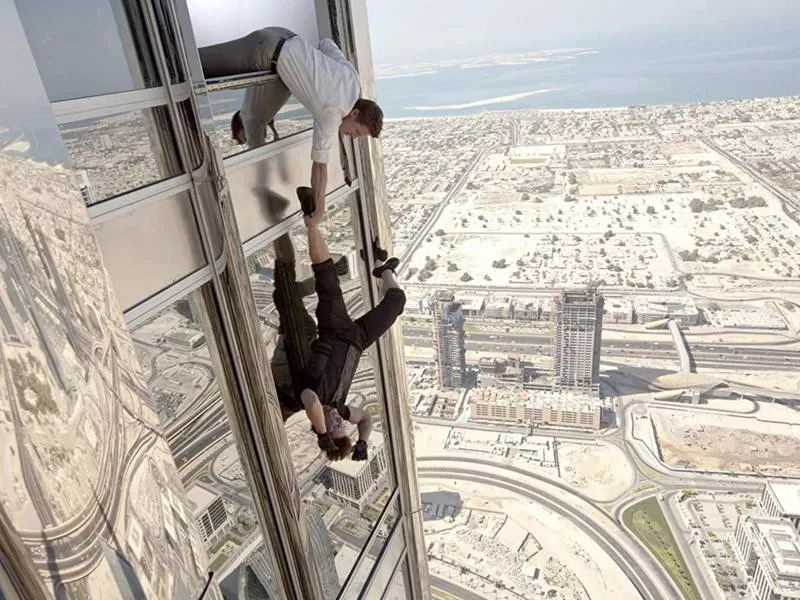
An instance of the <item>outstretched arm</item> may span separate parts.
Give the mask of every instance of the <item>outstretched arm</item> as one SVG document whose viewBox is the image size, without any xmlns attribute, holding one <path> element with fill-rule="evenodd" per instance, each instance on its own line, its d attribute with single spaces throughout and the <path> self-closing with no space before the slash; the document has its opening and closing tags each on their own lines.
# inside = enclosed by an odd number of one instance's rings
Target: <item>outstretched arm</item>
<svg viewBox="0 0 800 600">
<path fill-rule="evenodd" d="M 320 264 L 326 262 L 330 257 L 330 252 L 323 235 L 318 226 L 317 217 L 317 212 L 312 216 L 306 216 L 305 221 L 307 228 L 307 235 L 309 256 L 313 264 Z"/>
</svg>

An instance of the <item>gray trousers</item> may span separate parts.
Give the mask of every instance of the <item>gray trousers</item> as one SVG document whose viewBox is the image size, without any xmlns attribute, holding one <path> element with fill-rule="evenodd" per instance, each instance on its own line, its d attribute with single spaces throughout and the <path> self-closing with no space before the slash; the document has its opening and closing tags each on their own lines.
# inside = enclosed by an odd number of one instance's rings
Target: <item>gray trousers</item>
<svg viewBox="0 0 800 600">
<path fill-rule="evenodd" d="M 198 49 L 205 77 L 212 78 L 231 76 L 260 71 L 276 71 L 275 65 L 270 63 L 279 42 L 295 35 L 291 30 L 279 27 L 269 27 L 258 30 L 238 39 Z M 280 78 L 263 84 L 247 88 L 242 106 L 242 115 L 248 147 L 252 148 L 264 144 L 266 137 L 266 125 L 271 123 L 278 112 L 286 103 L 292 94 Z"/>
</svg>

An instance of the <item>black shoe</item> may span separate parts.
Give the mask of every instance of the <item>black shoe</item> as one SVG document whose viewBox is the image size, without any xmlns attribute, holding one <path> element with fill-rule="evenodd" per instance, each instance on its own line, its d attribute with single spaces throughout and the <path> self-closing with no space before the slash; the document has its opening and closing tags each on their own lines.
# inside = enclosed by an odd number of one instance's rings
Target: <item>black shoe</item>
<svg viewBox="0 0 800 600">
<path fill-rule="evenodd" d="M 368 457 L 367 444 L 365 440 L 358 440 L 355 445 L 352 452 L 351 459 L 354 461 L 366 461 Z"/>
<path fill-rule="evenodd" d="M 379 243 L 377 237 L 373 239 L 372 249 L 373 247 L 373 254 L 376 260 L 380 262 L 385 262 L 389 257 L 388 252 L 379 246 Z M 367 261 L 365 249 L 362 248 L 360 251 L 360 255 L 362 260 Z"/>
<path fill-rule="evenodd" d="M 307 186 L 300 186 L 295 189 L 300 203 L 302 212 L 306 215 L 312 215 L 316 210 L 313 189 Z"/>
<path fill-rule="evenodd" d="M 386 262 L 381 265 L 374 268 L 371 275 L 379 279 L 384 271 L 389 270 L 395 273 L 397 268 L 399 265 L 399 260 L 395 257 L 391 257 Z"/>
</svg>

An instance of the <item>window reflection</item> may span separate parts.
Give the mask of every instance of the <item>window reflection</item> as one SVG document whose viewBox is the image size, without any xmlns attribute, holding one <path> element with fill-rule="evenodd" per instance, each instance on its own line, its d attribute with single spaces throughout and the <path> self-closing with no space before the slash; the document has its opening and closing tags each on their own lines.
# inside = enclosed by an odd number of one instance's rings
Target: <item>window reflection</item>
<svg viewBox="0 0 800 600">
<path fill-rule="evenodd" d="M 406 600 L 409 596 L 411 592 L 409 578 L 408 563 L 407 559 L 404 559 L 394 576 L 394 577 L 384 597 L 384 600 Z"/>
<path fill-rule="evenodd" d="M 233 593 L 243 585 L 266 598 L 279 597 L 272 560 L 262 538 L 251 493 L 230 428 L 221 393 L 212 364 L 209 346 L 215 341 L 207 337 L 203 324 L 204 299 L 202 289 L 183 298 L 149 321 L 136 328 L 133 333 L 134 342 L 152 397 L 153 407 L 159 415 L 165 436 L 191 504 L 191 516 L 199 526 L 210 560 L 209 570 L 214 571 L 224 593 Z"/>
<path fill-rule="evenodd" d="M 226 157 L 246 151 L 249 147 L 237 143 L 233 138 L 231 132 L 231 121 L 235 112 L 240 110 L 246 89 L 212 91 L 208 95 L 213 117 L 213 121 L 207 131 L 215 145 L 222 153 Z M 304 106 L 291 96 L 286 103 L 275 114 L 273 126 L 267 127 L 266 132 L 266 144 L 312 128 L 313 120 L 311 115 Z M 268 88 L 273 85 L 268 82 L 264 86 Z"/>
<path fill-rule="evenodd" d="M 327 562 L 323 568 L 328 574 L 329 592 L 335 594 L 344 582 L 389 499 L 393 487 L 389 465 L 389 453 L 382 436 L 381 411 L 377 402 L 374 375 L 369 353 L 363 354 L 346 401 L 348 405 L 361 408 L 374 416 L 368 444 L 369 460 L 364 462 L 352 461 L 350 457 L 331 463 L 317 447 L 317 440 L 297 396 L 299 387 L 292 382 L 303 366 L 295 362 L 310 353 L 309 345 L 316 335 L 316 324 L 313 317 L 316 306 L 313 275 L 308 255 L 305 225 L 297 227 L 248 259 L 252 288 L 275 381 L 284 411 L 285 424 L 302 498 L 309 513 L 323 515 L 324 537 L 332 549 L 333 563 Z M 354 319 L 364 313 L 366 308 L 361 293 L 350 206 L 343 202 L 329 207 L 324 233 L 340 275 L 340 282 L 349 312 Z M 350 438 L 355 441 L 358 435 L 356 428 L 348 424 Z M 388 532 L 380 532 L 376 549 L 380 548 Z M 280 315 L 275 301 L 281 303 Z"/>
<path fill-rule="evenodd" d="M 60 127 L 63 140 L 77 174 L 79 186 L 87 204 L 91 204 L 108 198 L 181 173 L 175 142 L 166 107 L 157 107 L 151 109 L 129 112 L 72 123 Z"/>
<path fill-rule="evenodd" d="M 160 83 L 151 46 L 147 38 L 139 3 L 126 0 L 93 0 L 82 2 L 61 2 L 50 0 L 25 0 L 16 2 L 18 13 L 22 22 L 41 77 L 51 102 L 159 86 Z"/>
</svg>

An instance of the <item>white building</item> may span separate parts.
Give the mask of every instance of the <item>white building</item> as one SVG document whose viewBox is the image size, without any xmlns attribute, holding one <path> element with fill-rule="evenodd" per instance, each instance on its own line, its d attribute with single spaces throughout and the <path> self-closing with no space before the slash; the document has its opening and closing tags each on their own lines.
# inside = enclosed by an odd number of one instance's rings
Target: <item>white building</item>
<svg viewBox="0 0 800 600">
<path fill-rule="evenodd" d="M 514 317 L 515 319 L 528 321 L 538 321 L 540 317 L 540 303 L 539 299 L 533 298 L 515 298 L 513 307 Z"/>
<path fill-rule="evenodd" d="M 485 310 L 485 316 L 489 318 L 495 318 L 508 319 L 513 317 L 512 299 L 509 297 L 493 297 L 490 301 L 486 303 Z"/>
<path fill-rule="evenodd" d="M 595 392 L 589 391 L 516 390 L 497 388 L 478 388 L 471 399 L 470 420 L 573 428 L 597 430 L 601 428 L 604 403 Z"/>
<path fill-rule="evenodd" d="M 633 304 L 630 298 L 624 297 L 611 297 L 605 296 L 605 321 L 610 323 L 625 324 L 630 324 L 634 322 L 634 313 Z"/>
<path fill-rule="evenodd" d="M 192 516 L 198 524 L 204 541 L 209 548 L 213 547 L 231 528 L 233 523 L 222 498 L 210 491 L 196 484 L 186 493 L 192 509 Z"/>
<path fill-rule="evenodd" d="M 348 458 L 327 464 L 330 482 L 329 494 L 342 503 L 362 510 L 375 496 L 380 489 L 387 472 L 387 459 L 382 436 L 378 433 L 372 432 L 368 444 L 369 448 L 368 452 L 369 458 L 365 461 L 354 461 Z"/>
<path fill-rule="evenodd" d="M 748 597 L 754 600 L 791 600 L 800 599 L 800 536 L 792 523 L 785 519 L 774 517 L 754 517 L 739 518 L 732 541 L 734 552 L 749 578 Z"/>
<path fill-rule="evenodd" d="M 792 483 L 770 481 L 766 483 L 765 488 L 762 494 L 761 505 L 765 515 L 771 517 L 782 517 L 790 521 L 798 532 L 800 532 L 800 484 Z"/>
<path fill-rule="evenodd" d="M 487 300 L 487 295 L 463 294 L 459 293 L 457 299 L 460 303 L 462 312 L 465 317 L 478 317 L 483 316 Z"/>
<path fill-rule="evenodd" d="M 681 326 L 697 325 L 699 317 L 699 311 L 693 299 L 687 296 L 660 298 L 653 296 L 636 296 L 633 301 L 636 315 L 638 322 L 645 323 L 670 318 L 675 319 Z"/>
</svg>

